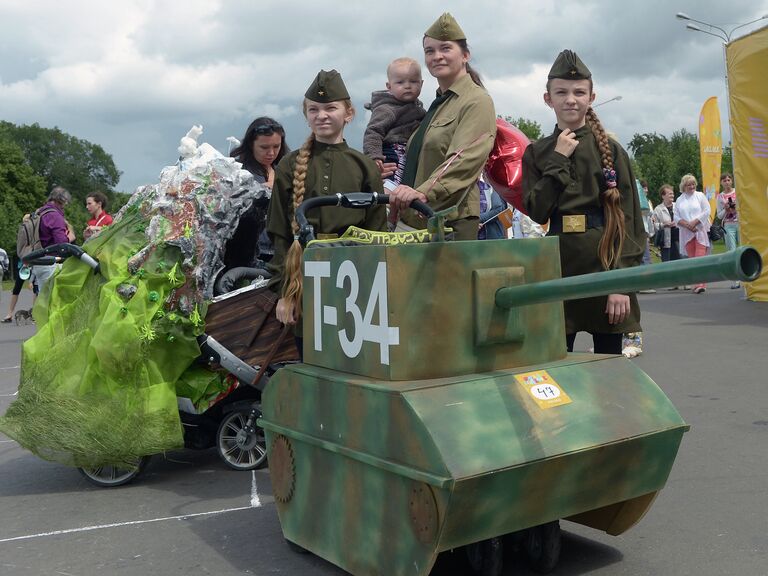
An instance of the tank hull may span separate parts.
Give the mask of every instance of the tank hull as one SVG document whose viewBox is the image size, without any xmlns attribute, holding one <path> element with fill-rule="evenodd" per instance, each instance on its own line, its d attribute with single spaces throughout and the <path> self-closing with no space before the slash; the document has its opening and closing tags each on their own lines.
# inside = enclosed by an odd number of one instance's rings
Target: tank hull
<svg viewBox="0 0 768 576">
<path fill-rule="evenodd" d="M 428 574 L 439 552 L 565 517 L 617 535 L 640 519 L 666 481 L 687 425 L 657 385 L 624 357 L 572 354 L 557 362 L 480 374 L 406 382 L 383 381 L 308 365 L 296 365 L 279 371 L 265 391 L 262 408 L 277 508 L 285 537 L 355 575 Z"/>
</svg>

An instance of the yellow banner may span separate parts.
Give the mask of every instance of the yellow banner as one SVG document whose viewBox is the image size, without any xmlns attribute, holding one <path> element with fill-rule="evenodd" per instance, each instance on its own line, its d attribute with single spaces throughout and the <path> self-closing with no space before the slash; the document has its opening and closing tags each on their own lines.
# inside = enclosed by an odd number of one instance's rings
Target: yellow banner
<svg viewBox="0 0 768 576">
<path fill-rule="evenodd" d="M 714 219 L 716 212 L 716 196 L 719 191 L 722 155 L 722 141 L 720 116 L 717 97 L 710 97 L 704 104 L 701 110 L 699 121 L 699 133 L 700 155 L 702 174 L 702 190 L 709 201 L 711 210 L 710 221 Z"/>
<path fill-rule="evenodd" d="M 760 251 L 764 263 L 768 263 L 768 83 L 765 78 L 768 67 L 768 26 L 734 41 L 726 46 L 727 71 L 729 79 L 729 99 L 735 173 L 735 183 L 740 227 L 741 243 L 751 245 Z M 768 301 L 768 276 L 765 264 L 761 278 L 747 285 L 747 295 L 750 300 Z"/>
</svg>

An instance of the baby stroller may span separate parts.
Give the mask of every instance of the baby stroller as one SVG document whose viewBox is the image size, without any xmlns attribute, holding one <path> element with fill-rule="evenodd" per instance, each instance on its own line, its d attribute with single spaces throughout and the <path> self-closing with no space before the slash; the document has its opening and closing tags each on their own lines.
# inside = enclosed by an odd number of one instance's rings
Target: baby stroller
<svg viewBox="0 0 768 576">
<path fill-rule="evenodd" d="M 203 144 L 195 157 L 162 172 L 159 185 L 140 187 L 112 224 L 83 248 L 69 244 L 51 246 L 27 255 L 26 262 L 33 265 L 63 264 L 40 296 L 35 311 L 38 333 L 24 344 L 19 396 L 0 420 L 0 429 L 40 457 L 78 467 L 89 481 L 104 487 L 128 483 L 141 472 L 151 455 L 181 448 L 216 448 L 228 467 L 247 471 L 267 463 L 263 434 L 257 427 L 261 389 L 280 364 L 299 359 L 293 337 L 274 318 L 275 295 L 265 287 L 268 274 L 261 269 L 223 269 L 223 255 L 240 219 L 254 204 L 268 198 L 268 192 L 236 163 Z"/>
</svg>

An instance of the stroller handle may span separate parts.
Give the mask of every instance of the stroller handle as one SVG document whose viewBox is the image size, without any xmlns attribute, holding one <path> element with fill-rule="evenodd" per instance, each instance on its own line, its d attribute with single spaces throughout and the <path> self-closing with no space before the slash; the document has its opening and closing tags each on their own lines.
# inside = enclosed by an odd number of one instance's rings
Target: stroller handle
<svg viewBox="0 0 768 576">
<path fill-rule="evenodd" d="M 67 243 L 60 243 L 36 250 L 29 253 L 22 257 L 22 263 L 27 266 L 38 265 L 49 265 L 58 263 L 70 257 L 75 257 L 88 265 L 97 273 L 100 271 L 99 262 L 88 254 L 80 247 L 76 245 Z"/>
<path fill-rule="evenodd" d="M 299 226 L 299 239 L 303 246 L 315 238 L 313 227 L 308 222 L 305 214 L 308 210 L 324 206 L 336 206 L 348 208 L 366 208 L 374 205 L 389 204 L 389 195 L 376 193 L 355 192 L 351 193 L 315 197 L 304 201 L 296 210 L 296 220 Z M 415 199 L 410 206 L 427 218 L 433 217 L 435 213 L 427 204 Z"/>
</svg>

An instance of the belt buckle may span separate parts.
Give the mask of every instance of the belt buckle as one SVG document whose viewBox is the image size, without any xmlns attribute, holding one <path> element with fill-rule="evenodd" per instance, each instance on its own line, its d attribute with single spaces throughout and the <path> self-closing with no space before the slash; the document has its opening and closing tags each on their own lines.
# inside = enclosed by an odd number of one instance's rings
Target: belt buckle
<svg viewBox="0 0 768 576">
<path fill-rule="evenodd" d="M 583 215 L 562 215 L 562 229 L 564 233 L 580 233 L 586 231 L 586 216 L 582 214 Z"/>
</svg>

